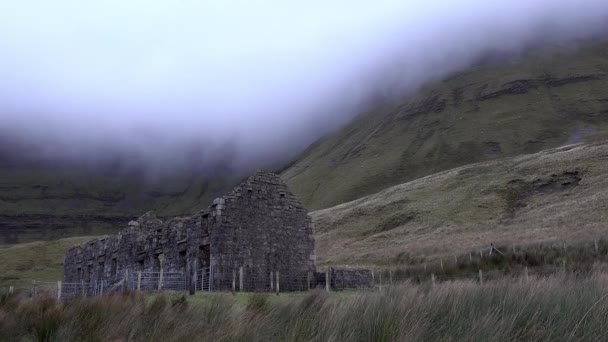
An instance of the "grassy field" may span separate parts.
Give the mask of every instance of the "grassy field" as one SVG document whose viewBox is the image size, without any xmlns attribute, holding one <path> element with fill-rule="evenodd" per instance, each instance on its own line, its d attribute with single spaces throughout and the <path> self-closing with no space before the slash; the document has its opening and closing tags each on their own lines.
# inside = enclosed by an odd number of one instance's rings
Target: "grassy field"
<svg viewBox="0 0 608 342">
<path fill-rule="evenodd" d="M 566 144 L 607 138 L 608 128 L 608 42 L 584 46 L 579 51 L 569 46 L 551 47 L 533 51 L 523 59 L 513 63 L 475 67 L 429 85 L 415 94 L 409 95 L 378 107 L 360 116 L 344 128 L 314 144 L 282 172 L 282 177 L 309 209 L 326 208 L 378 192 L 388 187 L 468 164 L 510 156 L 533 153 Z"/>
<path fill-rule="evenodd" d="M 73 341 L 77 340 L 98 341 L 367 341 L 511 341 L 519 340 L 540 341 L 601 341 L 608 335 L 608 325 L 604 324 L 608 313 L 608 277 L 603 273 L 588 278 L 578 279 L 567 277 L 531 278 L 527 281 L 511 279 L 480 284 L 469 281 L 445 282 L 432 287 L 428 284 L 387 287 L 383 291 L 352 293 L 347 295 L 314 291 L 306 295 L 280 296 L 257 294 L 242 296 L 223 294 L 188 297 L 177 295 L 156 295 L 149 297 L 136 293 L 70 301 L 59 303 L 43 296 L 33 299 L 24 297 L 19 293 L 9 296 L 3 295 L 0 300 L 0 340 Z"/>
<path fill-rule="evenodd" d="M 544 243 L 570 246 L 580 241 L 589 242 L 606 236 L 608 232 L 608 180 L 607 176 L 608 142 L 568 146 L 532 154 L 464 166 L 392 187 L 370 196 L 312 213 L 316 226 L 318 259 L 321 264 L 360 264 L 375 265 L 402 264 L 411 261 L 419 262 L 457 255 L 488 248 L 491 242 L 509 248 Z"/>
<path fill-rule="evenodd" d="M 32 280 L 43 281 L 57 281 L 62 279 L 63 273 L 63 260 L 65 251 L 71 247 L 91 239 L 93 237 L 75 237 L 45 242 L 35 242 L 17 245 L 9 248 L 0 249 L 0 286 L 31 286 Z"/>
<path fill-rule="evenodd" d="M 469 165 L 429 176 L 390 188 L 376 194 L 334 207 L 310 213 L 316 225 L 317 265 L 363 265 L 377 267 L 401 267 L 435 263 L 441 258 L 452 261 L 455 256 L 462 260 L 467 259 L 469 253 L 476 257 L 481 249 L 485 252 L 492 242 L 509 254 L 510 263 L 493 266 L 501 267 L 513 264 L 535 266 L 560 264 L 562 258 L 590 265 L 599 258 L 593 244 L 598 239 L 600 250 L 605 250 L 608 230 L 608 184 L 606 164 L 608 160 L 608 142 L 589 144 L 581 144 L 549 150 L 538 153 Z M 74 238 L 56 241 L 29 243 L 0 250 L 0 285 L 32 280 L 53 281 L 61 279 L 63 253 L 70 247 L 89 238 Z M 510 253 L 514 247 L 518 253 Z M 477 261 L 471 266 L 478 267 Z"/>
</svg>

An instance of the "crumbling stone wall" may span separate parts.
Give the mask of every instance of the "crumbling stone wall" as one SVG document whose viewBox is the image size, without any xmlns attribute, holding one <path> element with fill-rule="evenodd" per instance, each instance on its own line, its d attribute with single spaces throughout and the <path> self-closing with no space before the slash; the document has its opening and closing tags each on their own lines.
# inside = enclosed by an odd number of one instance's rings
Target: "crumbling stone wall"
<svg viewBox="0 0 608 342">
<path fill-rule="evenodd" d="M 116 283 L 124 279 L 127 274 L 134 274 L 138 272 L 159 272 L 162 266 L 164 272 L 180 272 L 187 274 L 191 272 L 190 267 L 193 258 L 199 257 L 199 246 L 208 243 L 208 233 L 202 229 L 200 213 L 189 218 L 175 218 L 163 223 L 153 212 L 148 212 L 136 221 L 129 222 L 128 228 L 121 231 L 116 235 L 99 238 L 68 250 L 64 260 L 64 282 L 78 282 L 82 281 L 86 283 L 104 280 L 108 284 Z"/>
<path fill-rule="evenodd" d="M 329 268 L 331 282 L 330 284 L 332 288 L 337 289 L 369 288 L 373 286 L 374 282 L 372 270 L 363 268 L 332 267 Z"/>
<path fill-rule="evenodd" d="M 278 176 L 262 170 L 226 195 L 214 201 L 209 212 L 213 219 L 210 236 L 211 246 L 211 263 L 214 273 L 218 275 L 215 279 L 215 287 L 226 288 L 231 286 L 233 270 L 237 272 L 243 267 L 245 287 L 249 289 L 261 290 L 270 288 L 270 272 L 279 271 L 282 289 L 307 289 L 309 278 L 316 269 L 314 227 L 311 219 L 306 210 Z"/>
<path fill-rule="evenodd" d="M 163 223 L 151 211 L 130 224 L 116 235 L 93 240 L 67 251 L 64 262 L 64 282 L 91 282 L 103 280 L 110 285 L 123 280 L 126 274 L 133 274 L 137 272 L 159 272 L 162 264 L 163 272 L 183 272 L 189 285 L 196 276 L 196 270 L 208 266 L 212 271 L 212 287 L 216 290 L 225 290 L 232 287 L 233 273 L 243 269 L 245 290 L 270 289 L 270 272 L 280 272 L 281 290 L 298 290 L 307 288 L 307 281 L 316 268 L 314 232 L 313 223 L 306 210 L 277 175 L 266 171 L 259 171 L 229 193 L 215 200 L 208 209 L 187 218 L 175 218 Z"/>
</svg>

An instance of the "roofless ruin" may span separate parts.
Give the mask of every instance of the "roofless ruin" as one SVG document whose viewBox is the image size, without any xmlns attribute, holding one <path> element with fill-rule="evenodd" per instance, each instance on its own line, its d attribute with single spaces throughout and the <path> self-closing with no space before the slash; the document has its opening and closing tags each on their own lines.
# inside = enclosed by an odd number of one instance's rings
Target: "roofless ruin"
<svg viewBox="0 0 608 342">
<path fill-rule="evenodd" d="M 245 280 L 242 285 L 246 291 L 270 290 L 274 283 L 270 281 L 271 274 L 280 273 L 281 278 L 289 280 L 281 283 L 281 290 L 289 291 L 307 289 L 311 283 L 311 277 L 316 278 L 316 264 L 314 230 L 312 221 L 305 208 L 277 175 L 267 171 L 259 171 L 224 196 L 216 199 L 207 209 L 187 218 L 174 218 L 164 222 L 150 212 L 129 223 L 128 227 L 117 234 L 96 239 L 71 249 L 66 254 L 64 264 L 64 283 L 104 283 L 110 285 L 128 281 L 130 274 L 152 273 L 181 274 L 190 288 L 197 286 L 198 278 L 202 287 L 207 286 L 216 290 L 227 290 L 233 288 L 235 271 Z M 206 278 L 209 285 L 203 285 Z"/>
</svg>

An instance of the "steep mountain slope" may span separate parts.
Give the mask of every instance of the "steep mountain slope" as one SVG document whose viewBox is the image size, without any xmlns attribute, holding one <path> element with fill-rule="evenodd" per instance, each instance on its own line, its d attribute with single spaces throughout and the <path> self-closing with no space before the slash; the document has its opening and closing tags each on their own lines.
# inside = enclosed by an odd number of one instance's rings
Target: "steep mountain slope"
<svg viewBox="0 0 608 342">
<path fill-rule="evenodd" d="M 54 167 L 46 165 L 14 165 L 0 168 L 0 246 L 40 240 L 49 240 L 74 236 L 112 234 L 130 220 L 149 210 L 156 210 L 160 216 L 173 216 L 185 213 L 190 213 L 206 208 L 214 198 L 223 193 L 226 187 L 239 180 L 233 175 L 219 176 L 178 174 L 151 182 L 142 180 L 137 174 L 130 175 L 95 172 L 80 167 Z"/>
<path fill-rule="evenodd" d="M 519 62 L 476 67 L 429 86 L 414 94 L 392 102 L 363 115 L 338 132 L 316 143 L 282 172 L 282 177 L 310 209 L 325 208 L 368 195 L 393 185 L 466 164 L 503 157 L 535 152 L 569 143 L 599 139 L 608 135 L 608 43 L 595 43 L 575 50 L 561 45 L 533 51 Z"/>
<path fill-rule="evenodd" d="M 325 264 L 385 264 L 406 262 L 410 258 L 427 260 L 442 256 L 451 256 L 487 248 L 491 243 L 519 246 L 549 241 L 571 244 L 578 240 L 605 239 L 608 229 L 608 141 L 598 143 L 571 145 L 532 154 L 479 163 L 449 170 L 389 188 L 370 196 L 312 213 L 316 228 L 319 260 Z"/>
</svg>

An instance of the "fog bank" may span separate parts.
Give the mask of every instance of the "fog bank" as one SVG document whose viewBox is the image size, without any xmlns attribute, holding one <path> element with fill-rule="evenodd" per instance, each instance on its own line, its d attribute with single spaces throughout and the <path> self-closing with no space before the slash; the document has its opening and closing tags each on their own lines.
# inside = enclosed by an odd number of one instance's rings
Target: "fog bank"
<svg viewBox="0 0 608 342">
<path fill-rule="evenodd" d="M 150 169 L 169 170 L 175 167 L 210 167 L 220 164 L 227 168 L 244 169 L 279 163 L 330 131 L 346 123 L 374 99 L 410 92 L 424 83 L 469 66 L 488 53 L 516 55 L 538 42 L 589 39 L 607 32 L 608 2 L 599 0 L 425 1 L 387 0 L 365 1 L 321 1 L 291 2 L 266 0 L 184 1 L 46 1 L 22 0 L 0 3 L 0 140 L 5 151 L 18 151 L 21 157 L 32 159 L 97 161 L 123 157 Z"/>
</svg>

